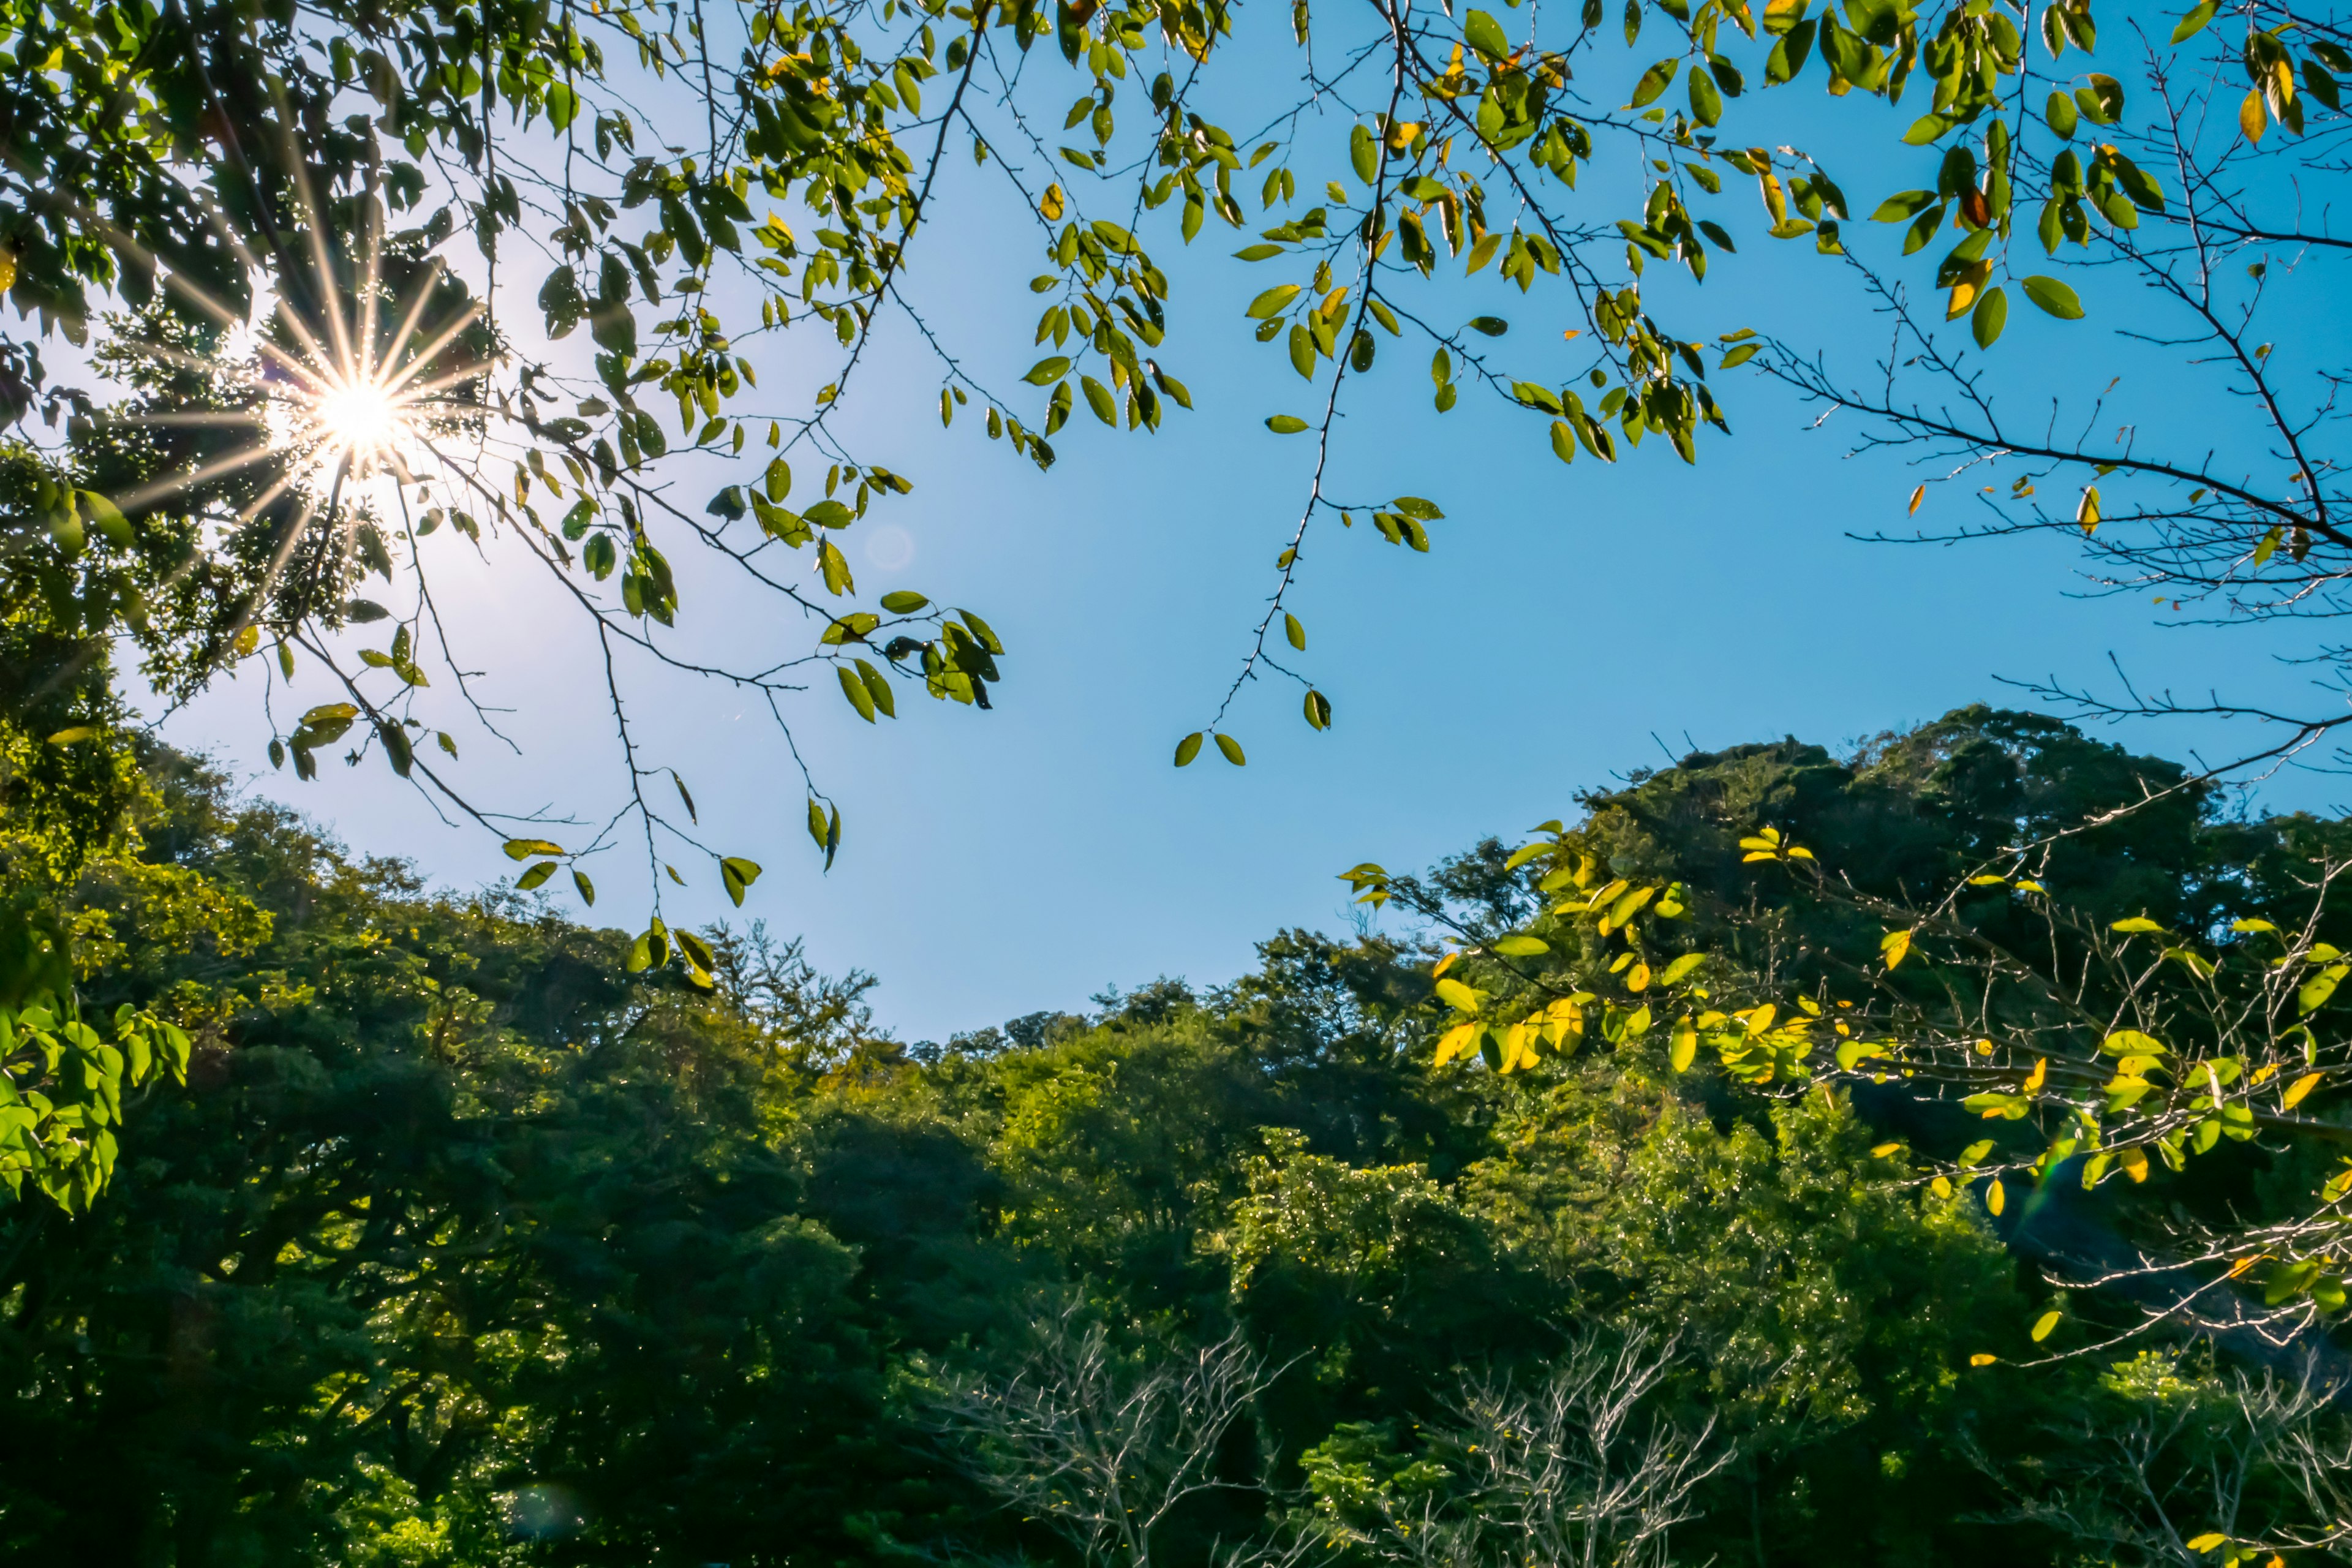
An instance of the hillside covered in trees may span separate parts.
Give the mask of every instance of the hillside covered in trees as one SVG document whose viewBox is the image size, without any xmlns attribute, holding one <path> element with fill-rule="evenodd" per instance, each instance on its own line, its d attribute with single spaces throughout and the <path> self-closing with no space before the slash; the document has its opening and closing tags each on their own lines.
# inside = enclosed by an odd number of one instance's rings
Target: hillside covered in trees
<svg viewBox="0 0 2352 1568">
<path fill-rule="evenodd" d="M 185 1085 L 158 1074 L 127 1095 L 111 1186 L 82 1214 L 35 1200 L 0 1209 L 0 1370 L 12 1406 L 0 1482 L 0 1557 L 98 1564 L 1065 1564 L 1937 1563 L 2229 1561 L 2237 1542 L 2332 1542 L 2346 1426 L 2314 1386 L 2340 1356 L 2326 1332 L 2168 1329 L 2138 1284 L 2061 1291 L 2161 1215 L 2291 1204 L 2305 1156 L 2251 1142 L 2086 1194 L 2063 1165 L 1990 1216 L 1982 1189 L 1931 1175 L 1983 1122 L 1897 1079 L 1851 1087 L 1753 1084 L 1705 1058 L 1676 1071 L 1663 1031 L 1599 1029 L 1509 1075 L 1433 1058 L 1447 1016 L 1430 979 L 1439 950 L 1526 924 L 1539 875 L 1490 840 L 1415 879 L 1358 933 L 1271 932 L 1255 972 L 1214 987 L 1170 979 L 930 1044 L 876 1033 L 862 976 L 823 977 L 762 928 L 708 931 L 716 990 L 622 964 L 626 935 L 577 925 L 528 895 L 440 893 L 232 790 L 199 762 L 156 753 L 131 841 L 75 895 L 84 1009 L 148 1001 L 191 1036 Z M 1678 878 L 1711 963 L 1789 976 L 1832 948 L 1834 911 L 1743 868 L 1728 842 L 1761 818 L 1895 887 L 1937 887 L 2037 821 L 2082 821 L 2182 774 L 2031 716 L 1971 710 L 1843 757 L 1791 741 L 1699 756 L 1586 802 L 1567 837 L 1624 871 Z M 2343 830 L 2304 817 L 2240 819 L 2190 788 L 2069 841 L 2043 877 L 2080 904 L 2211 931 L 2277 900 Z"/>
</svg>

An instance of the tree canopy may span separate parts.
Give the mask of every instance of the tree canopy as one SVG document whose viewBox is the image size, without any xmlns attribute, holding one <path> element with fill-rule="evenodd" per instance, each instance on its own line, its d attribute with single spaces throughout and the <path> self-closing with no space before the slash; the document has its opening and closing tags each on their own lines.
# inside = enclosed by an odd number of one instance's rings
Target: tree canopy
<svg viewBox="0 0 2352 1568">
<path fill-rule="evenodd" d="M 530 895 L 434 893 L 178 758 L 152 756 L 134 858 L 208 888 L 221 916 L 205 927 L 121 884 L 91 902 L 113 944 L 82 981 L 87 1001 L 164 996 L 193 1035 L 187 1081 L 129 1093 L 124 1154 L 107 1199 L 77 1216 L 32 1202 L 0 1210 L 0 1346 L 19 1437 L 0 1483 L 0 1531 L 12 1552 L 130 1563 L 883 1563 L 946 1552 L 1089 1563 L 1501 1561 L 1591 1541 L 1635 1562 L 2072 1563 L 2074 1540 L 2219 1537 L 2251 1561 L 2335 1531 L 2324 1458 L 2344 1436 L 2309 1361 L 2221 1326 L 2158 1329 L 2132 1290 L 2077 1289 L 2083 1236 L 2147 1235 L 2169 1205 L 2293 1204 L 2296 1156 L 2257 1140 L 2071 1198 L 2058 1181 L 2000 1214 L 1933 1172 L 1969 1119 L 1918 1086 L 1780 1093 L 1727 1058 L 1675 1067 L 1664 1039 L 1594 1006 L 1580 1045 L 1499 1074 L 1434 1063 L 1451 1019 L 1418 934 L 1269 937 L 1257 971 L 1213 990 L 1165 981 L 937 1043 L 891 1040 L 866 1015 L 866 976 L 825 979 L 761 928 L 708 931 L 714 987 L 614 962 L 629 937 L 577 926 Z M 2103 799 L 2170 765 L 2113 752 L 2045 720 L 1975 710 L 1842 760 L 1792 742 L 1697 757 L 1593 802 L 1576 841 L 1679 870 L 1711 968 L 1756 962 L 1752 922 L 1707 931 L 1722 812 L 1769 801 L 1820 845 L 1878 845 L 1890 880 L 1929 875 L 2021 800 Z M 2164 833 L 2137 824 L 2049 874 L 2092 904 L 2222 876 L 2300 830 L 2183 812 Z M 1447 921 L 1507 926 L 1536 879 L 1489 844 L 1394 889 Z M 1113 1429 L 1144 1530 L 1123 1547 L 1055 1520 L 1094 1492 L 1019 1492 L 1041 1463 L 1083 1475 Z M 1845 916 L 1788 882 L 1774 941 L 1801 967 Z M 2029 1371 L 2015 1352 L 2055 1302 L 2069 1355 Z M 1583 1513 L 1535 1509 L 1549 1485 Z"/>
<path fill-rule="evenodd" d="M 2329 16 L 2251 5 L 2242 40 L 2202 5 L 2183 19 L 2110 18 L 2105 55 L 2090 5 L 1673 3 L 1524 14 L 1391 5 L 1247 20 L 1223 3 L 814 5 L 21 4 L 0 11 L 20 72 L 5 103 L 14 162 L 0 204 L 9 296 L 40 330 L 7 345 L 6 410 L 19 420 L 11 597 L 66 641 L 126 637 L 172 698 L 249 658 L 323 685 L 272 720 L 271 757 L 308 777 L 336 747 L 373 755 L 510 846 L 533 886 L 605 847 L 641 837 L 648 902 L 682 859 L 740 897 L 761 868 L 704 837 L 688 783 L 632 735 L 632 683 L 661 670 L 748 691 L 777 720 L 780 758 L 807 777 L 810 834 L 828 864 L 840 847 L 841 809 L 791 740 L 791 704 L 835 689 L 866 721 L 895 717 L 901 689 L 985 707 L 1005 645 L 980 615 L 906 589 L 863 608 L 836 538 L 919 478 L 839 433 L 859 373 L 877 332 L 909 331 L 938 358 L 937 408 L 1044 466 L 1080 403 L 1102 424 L 1147 432 L 1189 405 L 1161 254 L 1223 228 L 1260 230 L 1236 255 L 1270 276 L 1247 318 L 1310 387 L 1265 423 L 1314 444 L 1307 490 L 1233 686 L 1177 752 L 1244 758 L 1236 701 L 1264 676 L 1296 681 L 1310 725 L 1334 713 L 1287 596 L 1309 542 L 1336 520 L 1420 551 L 1462 495 L 1356 500 L 1333 433 L 1343 391 L 1427 347 L 1440 410 L 1469 389 L 1517 409 L 1560 458 L 1612 460 L 1653 434 L 1691 461 L 1703 424 L 1728 429 L 1721 374 L 1749 361 L 1973 484 L 2004 474 L 1996 528 L 2079 527 L 2111 580 L 2258 615 L 2291 613 L 2330 592 L 2328 465 L 2253 322 L 2292 278 L 2268 257 L 2332 258 L 2336 239 L 2271 210 L 2329 174 L 2341 31 Z M 583 623 L 598 651 L 623 793 L 562 835 L 466 790 L 457 739 L 491 717 L 468 700 L 468 636 L 434 599 L 436 552 L 485 539 L 519 596 Z M 2261 417 L 2204 457 L 2021 436 L 1995 410 L 2011 387 L 2097 424 L 2116 403 L 2073 384 L 2074 354 L 1996 355 L 2012 295 L 2064 321 L 2086 311 L 2060 256 L 2133 277 L 2114 304 L 2184 314 L 2217 411 L 2247 395 Z M 913 292 L 927 217 L 950 178 L 1041 247 L 1035 363 L 978 365 Z M 1696 281 L 1731 260 L 1737 231 L 1818 251 L 1829 314 L 1889 313 L 1896 334 L 1882 395 L 1808 342 L 1769 341 L 1649 272 L 1653 262 Z M 1493 268 L 1570 329 L 1570 374 L 1515 368 L 1510 321 L 1486 313 L 1453 325 L 1459 278 Z M 1916 163 L 1933 181 L 1863 205 L 1901 229 L 1903 262 L 1866 245 L 1813 132 L 1830 132 L 1869 172 Z M 676 566 L 689 552 L 780 609 L 772 629 L 698 636 Z M 51 684 L 24 741 L 102 747 L 118 732 L 96 668 L 74 696 Z M 96 349 L 110 393 L 49 375 L 58 334 Z M 645 927 L 646 959 L 708 967 L 656 921 Z M 706 507 L 683 500 L 672 475 L 732 470 Z M 1958 340 L 1911 303 L 1930 264 Z M 2266 438 L 2286 483 L 2235 476 Z M 1297 97 L 1269 114 L 1265 81 L 1297 71 Z M 68 416 L 61 443 L 36 438 L 33 410 Z"/>
</svg>

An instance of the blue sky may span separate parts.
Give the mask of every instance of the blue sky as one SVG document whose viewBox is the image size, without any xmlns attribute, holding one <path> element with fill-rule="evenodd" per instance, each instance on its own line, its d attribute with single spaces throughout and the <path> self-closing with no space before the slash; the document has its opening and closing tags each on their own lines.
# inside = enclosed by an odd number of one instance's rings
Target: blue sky
<svg viewBox="0 0 2352 1568">
<path fill-rule="evenodd" d="M 877 1016 L 907 1038 L 935 1037 L 1169 974 L 1215 984 L 1251 967 L 1251 943 L 1288 924 L 1341 929 L 1350 918 L 1339 872 L 1365 858 L 1407 868 L 1574 810 L 1574 795 L 1687 751 L 1790 733 L 1833 746 L 1976 700 L 2025 704 L 2000 678 L 2111 684 L 2110 657 L 2144 688 L 2296 698 L 2306 678 L 2274 662 L 2299 644 L 2271 630 L 2175 628 L 2144 598 L 2084 598 L 2075 551 L 2057 538 L 1944 547 L 1859 544 L 1848 533 L 1899 527 L 1918 473 L 1885 457 L 1849 458 L 1849 437 L 1749 371 L 1717 378 L 1737 435 L 1706 437 L 1695 469 L 1654 440 L 1613 468 L 1553 458 L 1540 420 L 1473 395 L 1444 419 L 1431 411 L 1427 344 L 1390 349 L 1351 404 L 1337 452 L 1343 496 L 1429 495 L 1446 508 L 1426 557 L 1318 521 L 1293 605 L 1310 634 L 1304 663 L 1337 708 L 1331 731 L 1310 732 L 1287 682 L 1263 682 L 1235 710 L 1250 764 L 1169 765 L 1176 739 L 1203 724 L 1239 663 L 1304 495 L 1310 439 L 1267 433 L 1264 416 L 1319 403 L 1274 346 L 1251 342 L 1242 307 L 1280 274 L 1223 259 L 1244 239 L 1213 226 L 1190 252 L 1156 245 L 1176 288 L 1167 363 L 1197 402 L 1155 436 L 1113 436 L 1079 413 L 1048 476 L 983 439 L 972 416 L 939 428 L 936 372 L 903 325 L 885 330 L 845 413 L 852 444 L 917 481 L 845 538 L 865 593 L 908 586 L 985 614 L 1009 647 L 992 714 L 905 697 L 897 723 L 863 724 L 825 682 L 792 713 L 797 743 L 845 808 L 845 847 L 823 875 L 804 833 L 802 784 L 758 711 L 727 690 L 646 680 L 632 715 L 653 754 L 686 776 L 714 844 L 769 868 L 738 917 L 694 862 L 664 906 L 673 920 L 761 917 L 827 968 L 876 971 Z M 509 805 L 608 809 L 618 765 L 588 644 L 513 579 L 451 555 L 435 564 L 474 667 L 523 755 L 457 723 L 467 786 Z M 248 674 L 173 719 L 165 732 L 328 823 L 356 850 L 410 858 L 435 880 L 466 889 L 514 868 L 478 833 L 451 827 L 373 764 L 306 786 L 267 769 L 257 679 Z M 1032 361 L 1036 230 L 1006 216 L 1002 190 L 963 159 L 908 281 L 929 320 L 992 386 L 1011 387 Z M 1651 279 L 1712 331 L 1755 324 L 1862 363 L 1880 331 L 1831 263 L 1760 239 L 1696 289 Z M 2020 307 L 2000 349 L 2008 365 L 2126 376 L 2116 415 L 2177 430 L 2209 417 L 2169 360 L 2116 339 L 2108 325 L 2131 308 L 2077 277 L 2095 319 L 2063 326 Z M 1567 300 L 1491 282 L 1446 289 L 1433 314 L 1509 316 L 1502 355 L 1517 373 L 1558 383 L 1574 367 Z M 689 636 L 758 639 L 773 612 L 687 568 Z M 614 924 L 643 916 L 645 864 L 624 847 L 592 866 Z M 2244 749 L 2245 735 L 2185 725 L 2133 727 L 2114 737 L 2172 755 Z M 2327 807 L 2344 796 L 2333 777 L 2291 773 L 2265 786 L 2267 805 Z M 1859 207 L 1918 176 L 1859 163 L 1835 169 Z M 763 388 L 824 380 L 822 363 L 760 360 Z M 1937 486 L 1917 521 L 1945 526 L 1967 515 L 1967 491 Z M 1849 229 L 1884 256 L 1895 230 Z M 1301 188 L 1320 184 L 1324 163 L 1305 158 Z M 1335 165 L 1344 121 L 1319 133 Z M 737 476 L 713 467 L 693 499 Z M 1852 142 L 1824 110 L 1819 134 Z"/>
</svg>

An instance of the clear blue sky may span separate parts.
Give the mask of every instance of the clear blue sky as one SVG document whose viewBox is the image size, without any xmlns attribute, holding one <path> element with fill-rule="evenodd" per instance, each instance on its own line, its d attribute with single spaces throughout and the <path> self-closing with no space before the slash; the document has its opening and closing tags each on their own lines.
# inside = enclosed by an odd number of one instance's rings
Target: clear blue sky
<svg viewBox="0 0 2352 1568">
<path fill-rule="evenodd" d="M 992 714 L 903 697 L 898 721 L 868 728 L 824 681 L 793 714 L 798 742 L 845 810 L 845 847 L 823 876 L 803 827 L 803 790 L 760 712 L 728 690 L 643 680 L 634 715 L 655 756 L 686 774 L 714 843 L 768 867 L 742 916 L 732 916 L 702 864 L 678 859 L 697 886 L 667 902 L 672 920 L 762 917 L 827 968 L 877 971 L 878 1018 L 907 1038 L 936 1037 L 1168 973 L 1216 984 L 1252 966 L 1251 943 L 1288 924 L 1341 929 L 1350 917 L 1338 872 L 1365 858 L 1405 868 L 1574 810 L 1574 795 L 1686 751 L 1790 733 L 1833 745 L 1977 700 L 2022 703 L 1997 677 L 2108 681 L 2110 655 L 2143 686 L 2325 701 L 2272 658 L 2296 646 L 2265 631 L 2175 629 L 2144 599 L 2084 600 L 2074 552 L 2061 541 L 1903 548 L 1852 542 L 1847 532 L 1900 525 L 1916 472 L 1883 458 L 1848 458 L 1846 437 L 1747 371 L 1717 380 L 1738 435 L 1705 438 L 1696 469 L 1654 440 L 1614 468 L 1552 458 L 1539 420 L 1473 395 L 1444 419 L 1431 412 L 1426 344 L 1392 349 L 1352 402 L 1339 452 L 1343 496 L 1430 495 L 1447 509 L 1426 557 L 1318 522 L 1294 607 L 1310 631 L 1307 666 L 1338 710 L 1329 733 L 1307 730 L 1295 687 L 1269 680 L 1236 709 L 1250 765 L 1169 765 L 1177 737 L 1202 724 L 1237 666 L 1303 497 L 1310 439 L 1268 434 L 1263 417 L 1318 403 L 1275 346 L 1251 342 L 1241 308 L 1277 275 L 1223 260 L 1242 239 L 1213 225 L 1191 254 L 1157 245 L 1177 289 L 1167 363 L 1199 405 L 1152 437 L 1110 435 L 1080 411 L 1048 477 L 985 440 L 972 416 L 939 429 L 936 374 L 904 325 L 888 326 L 848 410 L 856 446 L 918 483 L 846 536 L 863 590 L 909 586 L 985 614 L 1009 647 Z M 487 694 L 513 708 L 520 761 L 456 719 L 468 786 L 506 805 L 608 810 L 619 767 L 588 648 L 541 600 L 450 552 L 434 564 Z M 375 763 L 305 786 L 267 770 L 257 677 L 247 675 L 174 720 L 165 732 L 328 822 L 356 850 L 411 858 L 429 878 L 466 889 L 514 869 L 478 833 L 449 827 Z M 1001 191 L 963 160 L 908 281 L 933 324 L 992 385 L 1009 389 L 1033 359 L 1034 229 L 1006 219 Z M 1802 246 L 1719 258 L 1692 322 L 1777 330 L 1860 363 L 1879 336 L 1847 284 Z M 2115 340 L 2116 305 L 2078 278 L 2095 320 L 2061 327 L 2020 306 L 2000 352 L 2140 375 L 2138 418 L 2173 424 L 2206 417 L 2166 362 Z M 1565 301 L 1486 285 L 1451 290 L 1439 314 L 1510 316 L 1507 363 L 1554 384 L 1570 371 Z M 773 612 L 687 573 L 687 616 L 721 639 L 764 636 Z M 593 866 L 613 924 L 643 916 L 643 858 L 625 846 Z M 2244 739 L 2184 726 L 2128 729 L 2115 738 L 2177 756 Z M 2325 807 L 2344 797 L 2335 779 L 2304 773 L 2268 785 L 2265 802 Z M 1917 177 L 1854 164 L 1836 171 L 1860 207 Z M 773 353 L 758 362 L 765 388 L 826 378 Z M 1958 521 L 1966 492 L 1934 488 L 1921 522 Z M 1849 226 L 1884 254 L 1895 230 Z M 733 478 L 712 468 L 690 500 Z"/>
</svg>

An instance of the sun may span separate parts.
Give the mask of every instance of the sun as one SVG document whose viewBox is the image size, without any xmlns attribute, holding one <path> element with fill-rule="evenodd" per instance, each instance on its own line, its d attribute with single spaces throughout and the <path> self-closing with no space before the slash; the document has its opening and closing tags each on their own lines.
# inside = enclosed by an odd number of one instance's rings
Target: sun
<svg viewBox="0 0 2352 1568">
<path fill-rule="evenodd" d="M 322 447 L 355 469 L 370 468 L 393 453 L 407 432 L 407 401 L 378 378 L 331 383 L 311 395 L 310 416 Z"/>
</svg>

